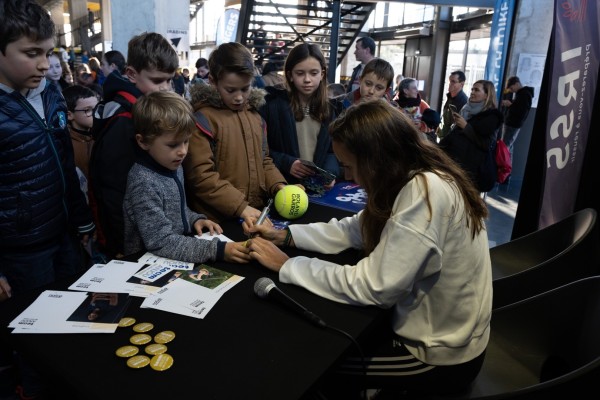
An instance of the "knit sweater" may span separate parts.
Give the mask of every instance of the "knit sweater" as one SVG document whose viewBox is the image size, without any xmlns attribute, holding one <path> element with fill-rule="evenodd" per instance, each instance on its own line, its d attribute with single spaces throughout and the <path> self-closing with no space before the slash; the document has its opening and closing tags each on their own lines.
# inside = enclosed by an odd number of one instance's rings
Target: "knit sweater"
<svg viewBox="0 0 600 400">
<path fill-rule="evenodd" d="M 223 259 L 225 243 L 216 238 L 210 241 L 202 240 L 192 237 L 195 233 L 193 225 L 198 219 L 206 219 L 204 215 L 193 212 L 186 205 L 183 181 L 183 170 L 180 166 L 176 171 L 167 170 L 146 155 L 139 158 L 129 172 L 123 207 L 125 232 L 124 250 L 126 255 L 146 250 L 156 255 L 181 261 L 198 263 Z"/>
<path fill-rule="evenodd" d="M 410 180 L 397 196 L 390 216 L 382 232 L 379 243 L 371 253 L 353 265 L 340 265 L 314 258 L 300 256 L 287 259 L 279 273 L 279 281 L 301 286 L 318 295 L 337 302 L 356 305 L 372 305 L 393 309 L 391 327 L 414 356 L 423 362 L 435 365 L 456 365 L 473 359 L 484 351 L 489 340 L 492 303 L 492 287 L 491 264 L 486 230 L 479 232 L 473 240 L 468 226 L 464 204 L 456 186 L 435 174 L 427 172 Z M 339 220 L 333 219 L 327 223 L 297 224 L 289 225 L 296 248 L 327 254 L 335 254 L 349 248 L 362 249 L 361 214 Z M 423 193 L 428 193 L 431 201 L 431 211 L 423 199 Z"/>
</svg>

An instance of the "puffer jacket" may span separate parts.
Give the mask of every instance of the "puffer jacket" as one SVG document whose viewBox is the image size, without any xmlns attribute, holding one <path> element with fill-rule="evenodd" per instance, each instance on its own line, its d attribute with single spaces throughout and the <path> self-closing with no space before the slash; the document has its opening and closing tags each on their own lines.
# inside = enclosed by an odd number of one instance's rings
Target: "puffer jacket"
<svg viewBox="0 0 600 400">
<path fill-rule="evenodd" d="M 57 86 L 43 81 L 39 87 L 45 111 L 45 122 L 24 96 L 17 91 L 8 92 L 0 88 L 0 251 L 34 251 L 54 244 L 61 239 L 69 227 L 82 234 L 94 231 L 91 212 L 81 191 L 75 167 L 72 144 L 67 126 L 67 109 L 66 104 Z"/>
<path fill-rule="evenodd" d="M 274 195 L 276 186 L 281 183 L 287 183 L 269 155 L 265 124 L 257 110 L 264 101 L 265 90 L 252 88 L 246 107 L 240 111 L 233 111 L 223 105 L 220 95 L 212 85 L 193 85 L 191 89 L 191 102 L 196 113 L 201 113 L 208 126 L 206 132 L 198 131 L 191 136 L 188 153 L 183 163 L 188 204 L 191 210 L 207 215 L 210 220 L 220 221 L 240 216 L 248 205 L 258 209 L 263 208 L 268 198 Z"/>
</svg>

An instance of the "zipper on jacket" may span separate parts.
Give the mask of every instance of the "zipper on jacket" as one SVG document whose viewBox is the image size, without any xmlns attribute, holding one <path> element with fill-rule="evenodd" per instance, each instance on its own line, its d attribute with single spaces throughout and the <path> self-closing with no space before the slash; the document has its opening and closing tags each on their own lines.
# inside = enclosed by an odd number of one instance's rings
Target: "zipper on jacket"
<svg viewBox="0 0 600 400">
<path fill-rule="evenodd" d="M 64 210 L 68 219 L 69 214 L 68 209 L 66 202 L 66 181 L 63 170 L 59 155 L 57 150 L 52 139 L 51 133 L 51 129 L 48 125 L 39 115 L 33 108 L 29 102 L 20 93 L 16 93 L 16 98 L 24 108 L 34 119 L 43 129 L 49 142 L 60 174 L 63 192 L 62 201 Z M 46 111 L 44 107 L 44 112 Z"/>
</svg>

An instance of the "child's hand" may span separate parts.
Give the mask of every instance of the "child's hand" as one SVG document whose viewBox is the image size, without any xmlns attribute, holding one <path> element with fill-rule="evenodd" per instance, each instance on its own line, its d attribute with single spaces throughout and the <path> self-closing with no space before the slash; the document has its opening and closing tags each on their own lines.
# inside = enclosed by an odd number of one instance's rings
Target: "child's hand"
<svg viewBox="0 0 600 400">
<path fill-rule="evenodd" d="M 261 214 L 262 211 L 250 206 L 247 206 L 241 214 L 240 217 L 244 220 L 242 225 L 245 229 L 248 227 L 254 226 L 254 223 L 257 221 Z M 264 220 L 266 224 L 267 223 L 272 224 L 268 218 Z"/>
<path fill-rule="evenodd" d="M 315 174 L 315 170 L 303 164 L 302 163 L 298 158 L 296 161 L 294 161 L 290 169 L 290 174 L 294 177 L 298 179 L 302 179 Z"/>
<path fill-rule="evenodd" d="M 252 259 L 250 255 L 249 256 L 250 249 L 245 246 L 245 242 L 227 242 L 225 246 L 224 257 L 224 261 L 229 262 L 244 263 L 249 263 Z"/>
<path fill-rule="evenodd" d="M 198 235 L 202 235 L 203 229 L 205 229 L 209 232 L 211 236 L 215 234 L 222 234 L 223 230 L 220 226 L 220 225 L 213 221 L 206 219 L 199 219 L 194 223 L 194 227 Z"/>
</svg>

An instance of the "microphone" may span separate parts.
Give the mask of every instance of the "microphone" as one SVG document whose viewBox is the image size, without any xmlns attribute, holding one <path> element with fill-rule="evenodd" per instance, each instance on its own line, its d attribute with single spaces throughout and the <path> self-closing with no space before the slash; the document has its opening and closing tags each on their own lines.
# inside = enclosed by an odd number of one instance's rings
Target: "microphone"
<svg viewBox="0 0 600 400">
<path fill-rule="evenodd" d="M 307 319 L 312 323 L 322 328 L 327 327 L 326 323 L 319 317 L 304 307 L 279 289 L 272 280 L 266 277 L 262 277 L 255 282 L 254 291 L 257 296 L 263 299 L 268 299 L 277 303 L 283 304 L 283 305 L 305 317 Z"/>
</svg>

